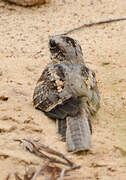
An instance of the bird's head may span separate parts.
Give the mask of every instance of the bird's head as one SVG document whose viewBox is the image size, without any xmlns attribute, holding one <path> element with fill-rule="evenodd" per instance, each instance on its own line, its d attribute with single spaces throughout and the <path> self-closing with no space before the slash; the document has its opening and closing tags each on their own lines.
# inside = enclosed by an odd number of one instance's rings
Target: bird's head
<svg viewBox="0 0 126 180">
<path fill-rule="evenodd" d="M 81 47 L 79 43 L 75 39 L 62 35 L 55 35 L 57 36 L 52 36 L 49 41 L 49 47 L 51 54 L 51 58 L 54 62 L 55 60 L 58 61 L 66 61 L 70 62 L 74 64 L 82 64 L 84 63 L 83 59 L 83 55 Z"/>
</svg>

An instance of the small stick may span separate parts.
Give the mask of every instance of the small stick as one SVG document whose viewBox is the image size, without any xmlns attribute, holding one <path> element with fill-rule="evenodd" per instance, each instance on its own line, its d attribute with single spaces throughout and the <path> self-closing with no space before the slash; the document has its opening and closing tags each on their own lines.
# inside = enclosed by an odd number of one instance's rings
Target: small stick
<svg viewBox="0 0 126 180">
<path fill-rule="evenodd" d="M 30 152 L 33 153 L 38 156 L 42 158 L 47 159 L 51 162 L 55 163 L 59 163 L 70 167 L 73 169 L 77 169 L 81 167 L 79 166 L 78 166 L 71 161 L 63 155 L 63 154 L 56 151 L 50 148 L 49 147 L 34 141 L 34 140 L 25 139 L 19 140 L 21 139 L 15 139 L 13 140 L 18 141 L 24 144 L 25 148 Z M 56 158 L 49 156 L 48 156 L 40 151 L 40 149 L 41 149 L 51 154 L 53 154 L 65 160 L 67 161 L 65 162 L 64 162 Z M 29 144 L 25 144 L 26 141 Z"/>
<path fill-rule="evenodd" d="M 61 172 L 60 179 L 60 180 L 64 180 L 62 179 L 64 178 L 66 169 L 64 167 Z"/>
<path fill-rule="evenodd" d="M 50 179 L 51 180 L 56 180 L 56 175 L 57 171 L 55 167 L 52 171 L 52 173 Z"/>
<path fill-rule="evenodd" d="M 69 166 L 69 164 L 59 160 L 53 157 L 48 156 L 40 151 L 38 150 L 41 149 L 36 146 L 38 145 L 34 143 L 32 139 L 32 141 L 28 139 L 24 139 L 20 140 L 19 139 L 17 140 L 16 138 L 16 141 L 19 141 L 23 143 L 25 148 L 27 149 L 25 150 L 27 150 L 32 153 L 33 153 L 37 156 L 41 158 L 43 158 L 49 160 L 50 162 L 62 164 L 68 166 Z M 26 141 L 28 144 L 25 144 Z"/>
<path fill-rule="evenodd" d="M 75 164 L 62 154 L 63 153 L 58 152 L 51 148 L 43 144 L 41 144 L 40 147 L 41 148 L 45 151 L 51 154 L 53 154 L 60 157 L 61 158 L 62 158 L 67 161 L 70 166 L 74 167 Z"/>
<path fill-rule="evenodd" d="M 43 169 L 44 168 L 40 168 L 40 169 L 36 171 L 31 180 L 36 180 L 36 179 L 40 174 Z"/>
<path fill-rule="evenodd" d="M 95 22 L 84 24 L 83 24 L 78 27 L 73 28 L 67 31 L 60 34 L 61 35 L 66 35 L 72 32 L 80 29 L 86 27 L 95 26 L 93 25 L 98 25 L 106 23 L 110 23 L 113 22 L 126 20 L 126 17 L 122 18 L 118 18 L 106 20 Z"/>
<path fill-rule="evenodd" d="M 9 180 L 11 175 L 10 173 L 9 173 L 6 178 L 6 180 Z"/>
<path fill-rule="evenodd" d="M 52 173 L 50 179 L 50 180 L 54 180 L 58 178 L 59 176 L 60 180 L 63 180 L 64 176 L 66 176 L 68 172 L 75 170 L 80 168 L 81 167 L 77 165 L 65 157 L 62 153 L 58 152 L 47 146 L 42 144 L 38 141 L 35 141 L 31 139 L 15 139 L 13 140 L 18 141 L 24 144 L 25 149 L 32 153 L 33 153 L 37 156 L 41 158 L 43 158 L 48 160 L 47 163 L 51 162 L 52 166 L 46 165 L 42 167 L 37 171 L 33 175 L 31 180 L 36 180 L 36 178 L 40 175 L 42 171 L 50 171 L 50 169 Z M 55 165 L 55 163 L 65 165 L 69 167 L 67 168 L 61 168 Z M 52 156 L 49 156 L 42 152 L 40 151 L 45 151 L 47 153 L 54 154 L 52 155 L 57 156 L 56 158 Z M 61 160 L 57 159 L 59 158 L 63 159 Z M 66 162 L 62 161 L 65 160 Z"/>
<path fill-rule="evenodd" d="M 61 153 L 56 151 L 48 146 L 45 145 L 34 141 L 32 140 L 29 141 L 32 142 L 34 145 L 36 142 L 37 147 L 38 147 L 44 151 L 51 154 L 55 155 L 67 161 L 67 162 L 70 166 L 74 168 L 75 166 L 76 168 L 76 165 L 66 157 L 65 158 L 64 154 Z M 28 141 L 27 138 L 26 140 Z"/>
</svg>

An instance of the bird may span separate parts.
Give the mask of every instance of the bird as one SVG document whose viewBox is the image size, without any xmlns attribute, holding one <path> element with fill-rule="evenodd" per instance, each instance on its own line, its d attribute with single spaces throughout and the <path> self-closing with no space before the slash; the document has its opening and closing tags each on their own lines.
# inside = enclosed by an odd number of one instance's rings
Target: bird
<svg viewBox="0 0 126 180">
<path fill-rule="evenodd" d="M 83 56 L 82 49 L 78 41 L 70 37 L 62 35 L 55 35 L 50 38 L 49 43 L 49 48 L 51 56 L 51 62 L 46 66 L 37 82 L 33 95 L 33 104 L 37 110 L 38 109 L 42 111 L 49 117 L 57 120 L 58 131 L 61 136 L 63 141 L 66 141 L 68 151 L 76 152 L 80 151 L 89 150 L 91 146 L 91 139 L 92 129 L 91 120 L 94 115 L 98 110 L 100 106 L 100 97 L 96 79 L 95 74 L 92 70 L 88 68 L 85 64 Z"/>
</svg>

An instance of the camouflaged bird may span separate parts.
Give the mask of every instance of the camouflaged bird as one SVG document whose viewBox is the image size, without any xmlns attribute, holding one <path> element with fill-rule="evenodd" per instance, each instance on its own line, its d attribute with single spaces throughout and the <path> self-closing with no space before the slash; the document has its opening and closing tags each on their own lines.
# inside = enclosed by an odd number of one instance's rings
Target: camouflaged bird
<svg viewBox="0 0 126 180">
<path fill-rule="evenodd" d="M 36 108 L 44 112 L 49 118 L 57 119 L 58 123 L 58 131 L 61 135 L 64 141 L 66 140 L 68 151 L 79 151 L 86 150 L 90 149 L 92 128 L 91 127 L 91 117 L 96 113 L 99 108 L 100 100 L 97 84 L 94 72 L 86 67 L 84 63 L 82 50 L 81 47 L 77 41 L 69 37 L 65 36 L 58 35 L 52 37 L 49 42 L 49 47 L 51 54 L 51 58 L 52 62 L 46 66 L 41 76 L 38 81 L 34 91 L 33 98 L 33 103 Z"/>
</svg>

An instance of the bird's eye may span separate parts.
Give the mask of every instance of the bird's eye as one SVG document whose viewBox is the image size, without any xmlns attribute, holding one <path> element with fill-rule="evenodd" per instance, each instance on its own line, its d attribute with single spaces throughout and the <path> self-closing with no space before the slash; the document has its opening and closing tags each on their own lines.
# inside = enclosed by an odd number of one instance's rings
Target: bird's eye
<svg viewBox="0 0 126 180">
<path fill-rule="evenodd" d="M 55 47 L 56 45 L 55 41 L 54 40 L 50 40 L 49 45 L 50 43 L 50 47 Z"/>
</svg>

